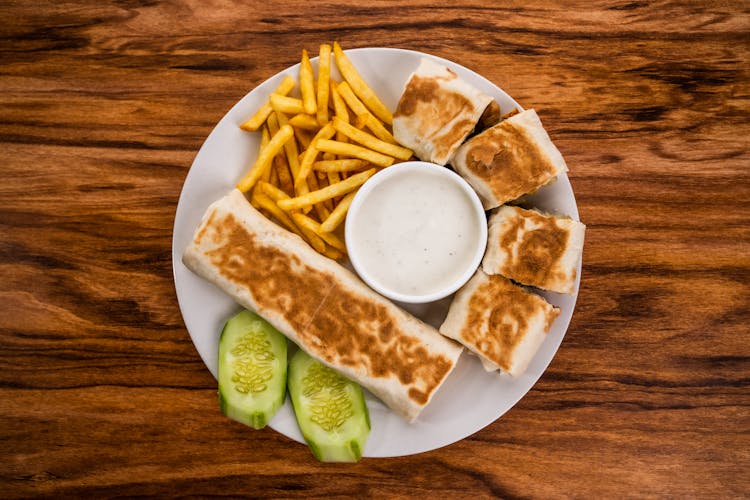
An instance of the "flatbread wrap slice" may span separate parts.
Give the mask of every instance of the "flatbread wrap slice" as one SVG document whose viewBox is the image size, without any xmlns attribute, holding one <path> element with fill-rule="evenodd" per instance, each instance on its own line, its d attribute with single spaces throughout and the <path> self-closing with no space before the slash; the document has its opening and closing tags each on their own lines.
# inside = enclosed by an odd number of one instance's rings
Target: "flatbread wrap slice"
<svg viewBox="0 0 750 500">
<path fill-rule="evenodd" d="M 357 276 L 334 261 L 317 253 L 296 235 L 276 225 L 252 207 L 240 191 L 234 190 L 208 208 L 183 256 L 183 261 L 188 268 L 217 286 L 242 306 L 255 311 L 311 356 L 365 387 L 395 412 L 408 421 L 415 420 L 454 368 L 462 350 L 461 346 L 442 336 L 432 327 L 405 312 L 367 287 Z"/>
<path fill-rule="evenodd" d="M 413 150 L 416 156 L 421 160 L 445 165 L 459 146 L 473 130 L 485 110 L 493 99 L 466 82 L 450 69 L 428 58 L 422 58 L 419 66 L 410 77 L 400 98 L 393 120 L 393 131 L 395 139 L 401 144 Z"/>
<path fill-rule="evenodd" d="M 458 341 L 479 357 L 486 371 L 500 370 L 515 377 L 522 375 L 543 342 L 560 309 L 551 305 L 540 296 L 530 292 L 499 275 L 487 275 L 480 269 L 456 294 L 450 306 L 446 319 L 439 329 L 440 333 Z"/>
<path fill-rule="evenodd" d="M 451 161 L 451 165 L 478 193 L 486 210 L 494 208 L 532 192 L 555 180 L 558 175 L 568 171 L 564 158 L 553 143 L 534 109 L 528 109 L 509 118 L 473 137 L 460 146 Z"/>
</svg>

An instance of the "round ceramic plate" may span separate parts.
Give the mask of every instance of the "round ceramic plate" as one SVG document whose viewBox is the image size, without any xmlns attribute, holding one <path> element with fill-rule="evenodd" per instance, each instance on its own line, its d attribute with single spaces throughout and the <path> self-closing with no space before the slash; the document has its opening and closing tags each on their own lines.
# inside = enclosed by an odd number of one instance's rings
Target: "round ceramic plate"
<svg viewBox="0 0 750 500">
<path fill-rule="evenodd" d="M 242 131 L 238 126 L 261 106 L 286 74 L 297 79 L 299 65 L 295 65 L 273 76 L 246 95 L 223 117 L 208 137 L 197 155 L 185 181 L 176 212 L 173 237 L 173 268 L 176 291 L 184 321 L 194 344 L 204 362 L 213 375 L 217 374 L 219 335 L 226 320 L 240 310 L 239 306 L 219 289 L 190 272 L 181 261 L 181 256 L 209 204 L 227 194 L 254 161 L 261 134 Z M 494 372 L 485 372 L 477 358 L 465 351 L 455 369 L 414 423 L 407 423 L 370 394 L 366 393 L 372 428 L 363 456 L 374 457 L 400 456 L 428 451 L 456 442 L 476 432 L 500 417 L 528 392 L 550 363 L 562 340 L 571 319 L 578 291 L 578 283 L 572 296 L 539 292 L 551 303 L 561 308 L 561 313 L 554 323 L 543 344 L 523 375 L 513 378 Z M 394 110 L 408 78 L 425 56 L 449 67 L 469 83 L 497 100 L 504 114 L 519 105 L 500 88 L 476 73 L 453 62 L 419 52 L 385 48 L 363 48 L 345 52 L 363 77 L 390 109 Z M 554 183 L 538 191 L 530 200 L 531 205 L 545 211 L 567 215 L 578 220 L 578 213 L 573 193 L 567 177 L 563 175 Z M 296 423 L 289 397 L 270 423 L 271 428 L 299 442 L 304 442 Z M 431 304 L 401 306 L 437 328 L 446 315 L 451 297 Z M 332 63 L 332 76 L 341 79 Z"/>
</svg>

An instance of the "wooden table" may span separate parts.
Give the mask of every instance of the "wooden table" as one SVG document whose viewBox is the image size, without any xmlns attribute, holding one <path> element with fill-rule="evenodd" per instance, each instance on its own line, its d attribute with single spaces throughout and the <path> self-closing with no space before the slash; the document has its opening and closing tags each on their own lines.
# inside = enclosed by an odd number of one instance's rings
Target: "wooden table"
<svg viewBox="0 0 750 500">
<path fill-rule="evenodd" d="M 243 495 L 262 497 L 571 497 L 737 497 L 750 495 L 749 299 L 750 295 L 749 13 L 743 2 L 577 2 L 561 9 L 556 2 L 372 2 L 361 5 L 289 1 L 277 2 L 5 2 L 0 10 L 0 155 L 0 496 Z M 354 465 L 319 464 L 306 448 L 273 431 L 253 432 L 222 417 L 216 402 L 216 383 L 197 355 L 182 321 L 173 288 L 170 247 L 173 218 L 182 183 L 202 142 L 222 115 L 255 85 L 298 60 L 300 49 L 335 40 L 347 47 L 386 46 L 421 50 L 457 61 L 494 81 L 527 107 L 535 107 L 567 161 L 581 216 L 588 227 L 579 303 L 564 342 L 545 375 L 518 405 L 496 422 L 461 442 L 417 456 L 364 460 Z"/>
</svg>

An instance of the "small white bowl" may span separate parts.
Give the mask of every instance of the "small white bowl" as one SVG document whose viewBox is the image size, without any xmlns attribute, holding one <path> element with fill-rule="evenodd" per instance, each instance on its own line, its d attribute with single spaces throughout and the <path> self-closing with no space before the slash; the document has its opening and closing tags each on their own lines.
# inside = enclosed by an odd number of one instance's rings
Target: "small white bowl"
<svg viewBox="0 0 750 500">
<path fill-rule="evenodd" d="M 487 223 L 485 213 L 478 195 L 465 180 L 448 168 L 427 162 L 413 161 L 398 164 L 380 171 L 368 180 L 357 192 L 348 211 L 345 228 L 345 237 L 350 260 L 357 273 L 375 291 L 396 301 L 408 303 L 429 303 L 448 296 L 465 284 L 475 272 L 481 262 L 487 244 Z"/>
</svg>

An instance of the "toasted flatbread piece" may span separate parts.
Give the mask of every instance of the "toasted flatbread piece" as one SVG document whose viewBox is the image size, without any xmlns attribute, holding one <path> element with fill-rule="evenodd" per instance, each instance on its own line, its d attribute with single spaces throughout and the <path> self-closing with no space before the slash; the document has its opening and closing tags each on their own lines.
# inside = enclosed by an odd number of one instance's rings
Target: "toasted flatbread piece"
<svg viewBox="0 0 750 500">
<path fill-rule="evenodd" d="M 188 268 L 216 285 L 241 305 L 255 311 L 313 357 L 367 388 L 388 406 L 409 421 L 413 421 L 427 404 L 454 367 L 463 348 L 439 334 L 434 328 L 411 316 L 371 290 L 352 273 L 334 261 L 319 254 L 297 236 L 274 224 L 252 207 L 239 190 L 234 191 L 210 206 L 183 256 L 183 261 Z"/>
<path fill-rule="evenodd" d="M 560 310 L 546 302 L 543 298 L 530 292 L 499 275 L 489 276 L 480 269 L 456 294 L 444 322 L 439 329 L 440 333 L 456 340 L 478 355 L 487 371 L 501 370 L 515 377 L 522 374 L 541 345 Z"/>
<path fill-rule="evenodd" d="M 554 180 L 556 176 L 569 170 L 559 150 L 553 144 L 534 110 L 530 109 L 517 114 L 488 129 L 467 141 L 457 150 L 451 163 L 458 173 L 467 180 L 482 198 L 484 208 L 489 210 L 537 189 Z"/>
<path fill-rule="evenodd" d="M 413 150 L 418 159 L 443 165 L 447 163 L 453 154 L 474 128 L 482 114 L 493 99 L 478 90 L 460 78 L 450 69 L 428 58 L 422 58 L 420 65 L 408 80 L 394 115 L 393 126 L 394 137 L 401 144 Z"/>
<path fill-rule="evenodd" d="M 540 214 L 536 211 L 505 205 L 493 211 L 488 222 L 488 244 L 482 264 L 483 271 L 488 274 L 499 274 L 520 283 L 560 293 L 570 294 L 574 292 L 578 264 L 582 253 L 585 229 L 585 225 L 572 219 Z"/>
</svg>

